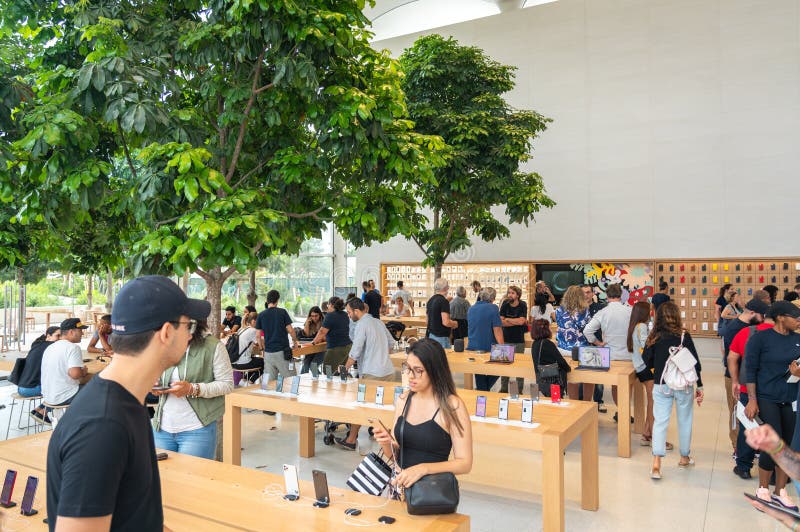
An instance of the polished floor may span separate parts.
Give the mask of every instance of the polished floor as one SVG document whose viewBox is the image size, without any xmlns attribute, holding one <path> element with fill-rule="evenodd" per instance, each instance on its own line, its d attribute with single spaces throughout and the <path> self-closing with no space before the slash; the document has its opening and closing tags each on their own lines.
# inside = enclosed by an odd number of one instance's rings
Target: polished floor
<svg viewBox="0 0 800 532">
<path fill-rule="evenodd" d="M 698 464 L 693 469 L 679 471 L 677 451 L 669 452 L 662 469 L 663 479 L 656 482 L 649 478 L 650 448 L 639 446 L 639 436 L 634 434 L 632 458 L 617 458 L 616 428 L 612 418 L 615 409 L 600 415 L 600 509 L 596 512 L 582 511 L 579 502 L 580 485 L 569 480 L 579 475 L 580 456 L 575 445 L 568 450 L 566 457 L 566 529 L 572 531 L 768 531 L 781 529 L 769 518 L 758 513 L 745 502 L 742 491 L 755 491 L 756 480 L 744 481 L 733 475 L 730 443 L 727 437 L 728 413 L 724 403 L 722 377 L 717 344 L 700 340 L 698 345 L 703 357 L 706 400 L 695 412 L 692 454 Z M 322 440 L 322 423 L 317 426 L 317 456 L 310 459 L 297 458 L 298 434 L 296 418 L 280 415 L 273 417 L 254 410 L 243 415 L 243 466 L 280 474 L 283 463 L 297 464 L 302 479 L 310 480 L 312 468 L 326 470 L 330 485 L 344 486 L 346 479 L 360 460 L 359 454 L 323 445 Z M 471 516 L 472 531 L 541 531 L 542 495 L 513 492 L 514 478 L 508 478 L 509 496 L 491 495 L 463 489 L 459 511 Z M 9 404 L 15 386 L 4 383 L 0 388 L 0 404 Z M 0 410 L 0 438 L 4 437 L 10 406 Z M 367 453 L 373 444 L 362 430 L 360 453 Z M 15 408 L 10 438 L 26 433 L 15 428 L 18 412 Z M 668 439 L 677 444 L 677 434 L 673 420 Z M 538 475 L 538 470 L 519 473 Z M 610 390 L 606 390 L 607 402 L 610 403 Z"/>
</svg>

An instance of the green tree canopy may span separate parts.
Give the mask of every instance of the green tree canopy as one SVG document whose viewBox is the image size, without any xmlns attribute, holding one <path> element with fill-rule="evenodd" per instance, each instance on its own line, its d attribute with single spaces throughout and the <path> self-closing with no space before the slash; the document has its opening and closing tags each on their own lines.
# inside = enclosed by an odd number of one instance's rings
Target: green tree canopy
<svg viewBox="0 0 800 532">
<path fill-rule="evenodd" d="M 514 67 L 503 65 L 491 59 L 479 48 L 463 46 L 453 39 L 432 35 L 422 37 L 401 55 L 400 61 L 405 73 L 403 88 L 407 96 L 409 112 L 418 132 L 442 137 L 450 148 L 450 157 L 446 165 L 435 170 L 436 181 L 424 184 L 419 189 L 420 204 L 432 213 L 432 220 L 419 216 L 418 228 L 413 237 L 426 256 L 425 265 L 434 266 L 439 277 L 441 265 L 451 253 L 469 246 L 471 233 L 487 242 L 509 236 L 509 229 L 492 214 L 492 207 L 503 206 L 509 223 L 529 223 L 541 208 L 555 206 L 554 202 L 546 195 L 543 180 L 537 173 L 520 171 L 520 164 L 530 160 L 533 139 L 543 131 L 550 120 L 533 111 L 512 109 L 502 96 L 514 87 Z"/>
<path fill-rule="evenodd" d="M 262 258 L 279 253 L 296 253 L 305 239 L 319 235 L 325 223 L 332 220 L 342 234 L 359 246 L 414 232 L 414 185 L 434 183 L 433 169 L 443 163 L 441 138 L 416 134 L 405 108 L 398 63 L 369 46 L 362 0 L 171 0 L 106 2 L 87 0 L 63 7 L 60 2 L 48 2 L 50 18 L 27 16 L 36 10 L 28 0 L 15 0 L 17 21 L 31 36 L 58 29 L 31 63 L 30 83 L 35 97 L 20 106 L 15 116 L 26 135 L 11 144 L 12 163 L 0 186 L 7 202 L 12 190 L 25 201 L 18 214 L 22 223 L 43 220 L 62 232 L 86 222 L 116 193 L 135 215 L 138 233 L 131 251 L 152 269 L 163 263 L 177 273 L 193 269 L 206 280 L 213 310 L 212 324 L 219 321 L 219 296 L 222 283 L 235 271 L 255 267 Z M 116 191 L 111 183 L 116 176 L 129 184 Z M 62 52 L 57 66 L 47 59 L 56 51 Z M 128 171 L 114 171 L 122 159 Z"/>
</svg>

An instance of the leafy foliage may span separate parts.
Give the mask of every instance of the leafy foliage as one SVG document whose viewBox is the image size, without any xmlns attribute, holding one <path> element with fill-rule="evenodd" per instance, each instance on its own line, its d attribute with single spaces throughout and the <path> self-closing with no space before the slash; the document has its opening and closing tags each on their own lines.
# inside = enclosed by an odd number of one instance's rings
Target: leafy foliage
<svg viewBox="0 0 800 532">
<path fill-rule="evenodd" d="M 492 214 L 492 207 L 503 206 L 509 223 L 528 224 L 541 208 L 550 208 L 556 204 L 546 195 L 543 180 L 537 173 L 521 171 L 520 165 L 530 160 L 533 140 L 543 131 L 550 120 L 533 111 L 512 109 L 502 96 L 514 87 L 514 67 L 503 65 L 489 58 L 478 48 L 459 45 L 457 41 L 436 35 L 422 37 L 401 55 L 400 61 L 405 73 L 403 88 L 407 95 L 409 112 L 419 132 L 442 137 L 450 148 L 448 164 L 435 170 L 435 182 L 426 183 L 419 187 L 420 203 L 433 213 L 431 221 L 419 216 L 419 224 L 414 239 L 426 255 L 425 266 L 440 266 L 451 253 L 470 246 L 470 233 L 487 242 L 509 236 L 509 229 Z"/>
</svg>

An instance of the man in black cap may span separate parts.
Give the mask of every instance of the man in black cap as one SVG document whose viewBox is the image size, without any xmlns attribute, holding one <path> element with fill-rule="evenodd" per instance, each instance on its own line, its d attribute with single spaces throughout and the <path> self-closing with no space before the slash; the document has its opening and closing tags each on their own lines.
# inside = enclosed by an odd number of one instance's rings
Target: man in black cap
<svg viewBox="0 0 800 532">
<path fill-rule="evenodd" d="M 87 375 L 87 369 L 83 363 L 81 347 L 79 345 L 82 339 L 83 331 L 89 327 L 83 324 L 79 318 L 69 318 L 61 323 L 61 338 L 50 346 L 44 351 L 41 365 L 41 385 L 44 402 L 53 405 L 69 405 L 80 390 L 80 380 Z"/>
<path fill-rule="evenodd" d="M 51 532 L 57 526 L 77 530 L 117 530 L 160 531 L 164 529 L 160 482 L 152 430 L 144 400 L 163 371 L 179 362 L 185 351 L 198 320 L 207 319 L 210 309 L 209 302 L 187 298 L 177 285 L 163 276 L 146 276 L 129 281 L 116 296 L 112 312 L 112 344 L 116 353 L 109 366 L 94 378 L 74 401 L 58 424 L 50 440 L 47 463 L 47 512 Z"/>
<path fill-rule="evenodd" d="M 17 383 L 18 387 L 18 394 L 24 397 L 33 397 L 41 395 L 41 367 L 44 351 L 55 342 L 60 339 L 61 331 L 59 326 L 51 326 L 46 329 L 45 334 L 35 339 L 25 359 L 24 366 Z M 40 405 L 30 412 L 31 417 L 35 420 L 49 425 L 50 421 L 46 413 L 43 405 Z"/>
</svg>

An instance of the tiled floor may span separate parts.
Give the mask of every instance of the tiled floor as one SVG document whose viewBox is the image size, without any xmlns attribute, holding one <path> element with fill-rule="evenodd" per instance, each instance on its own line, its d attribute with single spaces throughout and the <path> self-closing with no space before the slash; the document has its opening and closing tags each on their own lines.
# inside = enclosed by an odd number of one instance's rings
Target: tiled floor
<svg viewBox="0 0 800 532">
<path fill-rule="evenodd" d="M 633 455 L 629 460 L 616 457 L 616 428 L 612 418 L 614 407 L 600 417 L 600 509 L 596 512 L 581 511 L 579 501 L 580 485 L 569 480 L 579 475 L 580 456 L 576 445 L 566 455 L 566 530 L 621 531 L 762 531 L 780 530 L 772 520 L 758 513 L 745 502 L 742 491 L 755 491 L 756 481 L 744 481 L 733 475 L 730 445 L 727 438 L 728 417 L 723 394 L 717 343 L 702 340 L 697 343 L 703 356 L 706 399 L 702 407 L 695 409 L 693 453 L 698 466 L 689 470 L 677 470 L 678 452 L 669 452 L 663 466 L 664 479 L 657 483 L 649 479 L 650 449 L 639 445 L 638 435 L 634 435 Z M 311 480 L 311 469 L 326 470 L 330 485 L 342 486 L 361 458 L 357 454 L 322 445 L 322 424 L 318 424 L 316 457 L 309 459 L 297 458 L 298 430 L 296 418 L 279 416 L 271 417 L 259 412 L 250 412 L 243 416 L 243 466 L 279 473 L 284 462 L 298 464 L 301 478 Z M 511 497 L 484 494 L 463 489 L 459 511 L 471 515 L 473 531 L 541 531 L 541 495 L 515 493 Z M 0 404 L 8 404 L 14 387 L 5 383 L 0 384 Z M 4 435 L 9 407 L 0 410 L 0 439 Z M 669 435 L 669 440 L 678 443 L 674 420 Z M 364 433 L 362 439 L 364 453 L 371 444 Z M 11 438 L 21 434 L 12 427 Z M 514 478 L 508 478 L 508 486 L 514 487 Z M 519 473 L 538 475 L 538 470 Z M 607 402 L 610 402 L 610 390 L 606 390 Z"/>
</svg>

